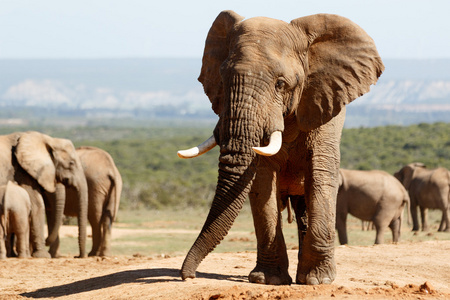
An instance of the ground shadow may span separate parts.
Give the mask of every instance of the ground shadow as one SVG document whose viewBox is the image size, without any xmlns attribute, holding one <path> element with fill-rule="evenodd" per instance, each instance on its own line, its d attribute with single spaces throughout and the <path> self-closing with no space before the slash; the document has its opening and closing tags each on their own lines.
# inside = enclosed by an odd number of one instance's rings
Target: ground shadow
<svg viewBox="0 0 450 300">
<path fill-rule="evenodd" d="M 102 289 L 128 283 L 147 283 L 149 284 L 158 282 L 181 281 L 179 269 L 161 268 L 154 269 L 149 269 L 131 270 L 119 272 L 103 276 L 91 278 L 62 285 L 44 288 L 32 292 L 22 293 L 20 296 L 32 298 L 39 298 L 60 297 Z M 197 272 L 197 277 L 210 279 L 236 281 L 241 282 L 246 280 L 246 276 L 239 276 L 223 275 L 211 273 Z"/>
</svg>

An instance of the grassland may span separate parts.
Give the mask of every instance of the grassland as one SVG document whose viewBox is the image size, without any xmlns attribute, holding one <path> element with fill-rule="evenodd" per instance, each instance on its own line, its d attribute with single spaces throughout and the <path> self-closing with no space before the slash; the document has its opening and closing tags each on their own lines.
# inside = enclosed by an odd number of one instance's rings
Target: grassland
<svg viewBox="0 0 450 300">
<path fill-rule="evenodd" d="M 181 255 L 185 255 L 196 238 L 202 226 L 207 214 L 207 209 L 196 208 L 184 210 L 128 210 L 120 211 L 118 219 L 113 228 L 112 252 L 117 255 L 156 257 L 163 257 Z M 247 204 L 236 220 L 228 235 L 214 251 L 219 252 L 233 252 L 256 251 L 256 240 L 250 208 Z M 406 218 L 403 222 L 400 243 L 415 242 L 433 240 L 450 240 L 450 233 L 437 232 L 441 216 L 441 211 L 429 211 L 429 218 L 430 230 L 426 232 L 412 232 L 411 227 L 406 224 Z M 375 230 L 361 231 L 361 221 L 349 215 L 347 224 L 349 241 L 349 246 L 360 245 L 364 246 L 373 245 L 375 238 Z M 288 224 L 286 214 L 283 218 L 283 232 L 288 249 L 297 249 L 298 243 L 296 223 Z M 63 236 L 61 242 L 61 254 L 66 255 L 77 255 L 77 239 L 75 234 L 68 236 Z M 392 235 L 390 229 L 385 230 L 385 243 L 392 243 Z M 91 248 L 91 241 L 89 237 L 87 249 Z M 336 238 L 336 246 L 340 245 Z"/>
</svg>

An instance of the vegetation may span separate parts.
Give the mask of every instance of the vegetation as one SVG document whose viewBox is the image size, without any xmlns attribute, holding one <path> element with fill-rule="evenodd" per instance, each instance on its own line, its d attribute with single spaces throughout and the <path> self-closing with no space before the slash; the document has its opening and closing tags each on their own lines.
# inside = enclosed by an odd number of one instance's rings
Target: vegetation
<svg viewBox="0 0 450 300">
<path fill-rule="evenodd" d="M 146 127 L 105 126 L 67 128 L 53 127 L 37 127 L 32 129 L 57 137 L 70 138 L 76 146 L 87 145 L 99 147 L 110 153 L 114 159 L 123 178 L 124 186 L 120 209 L 158 209 L 167 208 L 183 210 L 189 207 L 207 207 L 212 199 L 217 179 L 218 148 L 196 159 L 184 160 L 177 157 L 177 150 L 192 147 L 204 141 L 212 133 L 213 125 L 209 123 L 201 124 L 188 123 L 186 128 L 179 126 L 158 126 L 158 124 Z M 450 169 L 450 123 L 437 123 L 433 124 L 421 124 L 404 127 L 396 126 L 344 129 L 341 144 L 341 168 L 368 170 L 373 169 L 382 169 L 392 174 L 406 164 L 417 161 L 425 163 L 429 168 L 442 166 Z M 0 131 L 1 134 L 31 129 L 3 127 Z"/>
<path fill-rule="evenodd" d="M 119 212 L 118 219 L 113 225 L 112 254 L 117 255 L 159 257 L 165 257 L 185 255 L 195 240 L 207 215 L 208 208 L 188 208 L 184 210 L 143 210 L 139 211 L 123 210 Z M 214 252 L 233 252 L 256 251 L 256 241 L 250 207 L 246 205 L 238 216 L 229 233 L 221 243 L 215 248 Z M 410 243 L 433 240 L 450 240 L 450 235 L 445 232 L 437 232 L 442 215 L 440 211 L 429 211 L 429 221 L 430 229 L 426 232 L 421 231 L 413 232 L 404 219 L 399 243 Z M 361 231 L 361 221 L 349 215 L 347 221 L 347 228 L 350 246 L 358 245 L 363 246 L 373 245 L 375 238 L 375 230 Z M 67 226 L 60 232 L 61 238 L 61 254 L 73 256 L 78 254 L 77 226 Z M 283 233 L 288 251 L 298 249 L 298 241 L 297 226 L 295 222 L 288 224 L 287 219 L 287 212 L 283 211 Z M 392 232 L 387 228 L 384 233 L 385 243 L 392 243 Z M 91 249 L 92 238 L 87 238 L 87 250 Z M 337 237 L 334 245 L 339 246 Z"/>
</svg>

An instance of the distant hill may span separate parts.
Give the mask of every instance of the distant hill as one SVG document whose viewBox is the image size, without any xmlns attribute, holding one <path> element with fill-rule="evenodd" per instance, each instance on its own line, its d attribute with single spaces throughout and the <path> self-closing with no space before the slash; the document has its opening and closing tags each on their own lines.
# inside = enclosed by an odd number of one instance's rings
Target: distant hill
<svg viewBox="0 0 450 300">
<path fill-rule="evenodd" d="M 0 60 L 0 120 L 3 124 L 5 120 L 44 119 L 70 116 L 80 118 L 134 118 L 141 119 L 164 118 L 215 118 L 201 85 L 197 80 L 201 65 L 201 59 L 189 59 L 150 58 L 144 59 L 58 60 Z M 423 122 L 450 121 L 450 58 L 441 60 L 385 60 L 386 70 L 376 86 L 372 87 L 371 92 L 351 103 L 348 107 L 346 127 L 369 127 L 388 124 L 403 125 Z"/>
</svg>

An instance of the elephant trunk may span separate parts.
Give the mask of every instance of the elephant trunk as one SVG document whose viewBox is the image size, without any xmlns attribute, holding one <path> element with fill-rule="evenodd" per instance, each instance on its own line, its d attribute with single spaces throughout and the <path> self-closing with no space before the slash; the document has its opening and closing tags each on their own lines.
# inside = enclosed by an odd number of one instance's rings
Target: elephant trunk
<svg viewBox="0 0 450 300">
<path fill-rule="evenodd" d="M 65 186 L 60 183 L 56 183 L 56 189 L 54 197 L 55 198 L 54 209 L 53 226 L 50 226 L 51 230 L 46 240 L 46 245 L 48 246 L 54 243 L 59 234 L 59 230 L 62 224 L 65 204 L 66 198 L 66 193 Z"/>
<path fill-rule="evenodd" d="M 215 196 L 207 218 L 201 231 L 186 257 L 182 265 L 181 274 L 183 281 L 187 278 L 195 278 L 195 271 L 200 263 L 220 242 L 227 234 L 233 223 L 243 206 L 243 204 L 249 192 L 252 180 L 254 175 L 254 171 L 248 173 L 242 176 L 229 174 L 219 169 L 219 178 Z"/>
<path fill-rule="evenodd" d="M 233 109 L 223 114 L 215 131 L 215 138 L 220 146 L 219 169 L 218 181 L 214 198 L 208 216 L 200 233 L 187 255 L 182 265 L 181 274 L 183 280 L 187 278 L 195 278 L 195 271 L 200 263 L 220 242 L 227 234 L 239 213 L 249 193 L 256 172 L 257 156 L 251 147 L 260 146 L 262 131 L 256 131 L 257 117 L 254 111 L 250 111 L 251 105 L 244 107 L 239 107 L 232 105 Z M 231 91 L 232 97 L 243 97 L 246 93 L 241 94 Z M 240 103 L 239 99 L 231 99 L 230 103 Z M 241 116 L 248 116 L 245 118 L 236 118 L 237 110 Z"/>
<path fill-rule="evenodd" d="M 78 217 L 77 215 L 79 232 L 78 238 L 80 255 L 78 256 L 82 258 L 87 256 L 86 251 L 86 238 L 87 234 L 86 231 L 87 227 L 88 211 L 88 188 L 86 179 L 82 170 L 81 169 L 82 175 L 78 177 L 80 181 L 77 186 L 77 199 L 79 199 L 78 208 Z"/>
</svg>

